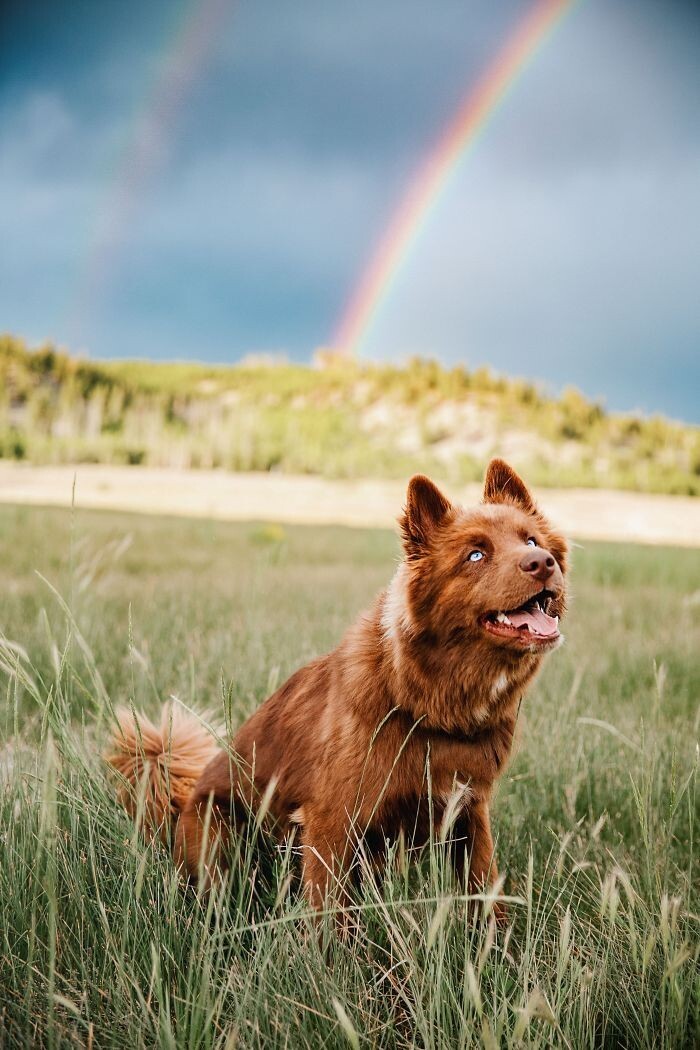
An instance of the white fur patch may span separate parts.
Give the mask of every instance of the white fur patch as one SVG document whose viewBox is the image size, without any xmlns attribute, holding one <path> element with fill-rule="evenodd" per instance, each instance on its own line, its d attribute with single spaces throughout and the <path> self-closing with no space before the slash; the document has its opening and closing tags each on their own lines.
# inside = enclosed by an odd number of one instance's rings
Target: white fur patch
<svg viewBox="0 0 700 1050">
<path fill-rule="evenodd" d="M 408 571 L 405 564 L 400 564 L 385 593 L 381 617 L 382 630 L 387 638 L 396 639 L 402 631 L 411 631 L 412 625 L 408 604 L 407 590 L 408 580 Z"/>
<path fill-rule="evenodd" d="M 508 675 L 502 671 L 492 686 L 492 698 L 495 700 L 504 692 L 508 685 Z"/>
<path fill-rule="evenodd" d="M 477 724 L 484 722 L 488 716 L 490 711 L 489 707 L 486 704 L 478 707 L 471 709 L 469 713 L 473 721 Z"/>
<path fill-rule="evenodd" d="M 290 814 L 289 819 L 290 823 L 302 825 L 304 824 L 304 812 L 303 807 L 299 807 L 294 811 Z"/>
</svg>

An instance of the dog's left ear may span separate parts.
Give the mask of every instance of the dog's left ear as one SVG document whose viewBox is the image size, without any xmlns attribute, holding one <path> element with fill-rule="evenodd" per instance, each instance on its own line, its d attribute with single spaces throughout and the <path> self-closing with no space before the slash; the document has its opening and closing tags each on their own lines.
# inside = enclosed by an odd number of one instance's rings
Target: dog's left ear
<svg viewBox="0 0 700 1050">
<path fill-rule="evenodd" d="M 427 552 L 432 534 L 453 506 L 428 477 L 416 474 L 409 482 L 405 510 L 399 521 L 401 528 L 406 555 L 410 559 L 418 558 Z"/>
<path fill-rule="evenodd" d="M 532 512 L 536 510 L 535 503 L 526 485 L 516 472 L 502 459 L 496 458 L 490 462 L 486 472 L 484 487 L 483 502 L 488 503 L 509 503 L 518 506 L 527 512 Z"/>
</svg>

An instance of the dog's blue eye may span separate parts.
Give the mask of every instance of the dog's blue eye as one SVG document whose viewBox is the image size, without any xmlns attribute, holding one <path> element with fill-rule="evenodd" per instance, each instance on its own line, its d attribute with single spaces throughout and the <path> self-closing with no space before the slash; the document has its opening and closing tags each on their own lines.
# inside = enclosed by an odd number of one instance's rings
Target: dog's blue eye
<svg viewBox="0 0 700 1050">
<path fill-rule="evenodd" d="M 537 545 L 537 541 L 533 537 L 529 537 L 526 542 L 528 546 L 536 547 Z"/>
<path fill-rule="evenodd" d="M 476 562 L 480 560 L 484 557 L 483 552 L 478 550 L 474 550 L 468 555 L 468 560 L 472 562 Z"/>
</svg>

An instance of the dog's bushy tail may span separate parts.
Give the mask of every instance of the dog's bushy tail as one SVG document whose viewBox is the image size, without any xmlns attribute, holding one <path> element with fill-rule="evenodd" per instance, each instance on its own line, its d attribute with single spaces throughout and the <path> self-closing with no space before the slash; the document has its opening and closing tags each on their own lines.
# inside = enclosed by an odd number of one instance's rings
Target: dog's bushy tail
<svg viewBox="0 0 700 1050">
<path fill-rule="evenodd" d="M 149 839 L 159 837 L 168 844 L 178 815 L 185 806 L 200 775 L 218 749 L 215 740 L 198 720 L 175 704 L 169 703 L 163 706 L 159 728 L 143 714 L 137 714 L 126 708 L 117 709 L 118 726 L 114 730 L 105 758 L 120 776 L 117 791 L 119 800 Z"/>
</svg>

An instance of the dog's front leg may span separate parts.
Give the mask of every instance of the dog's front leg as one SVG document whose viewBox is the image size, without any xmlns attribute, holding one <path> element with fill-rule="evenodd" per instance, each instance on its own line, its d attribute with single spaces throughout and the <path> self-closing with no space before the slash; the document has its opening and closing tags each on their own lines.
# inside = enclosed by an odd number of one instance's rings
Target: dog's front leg
<svg viewBox="0 0 700 1050">
<path fill-rule="evenodd" d="M 312 812 L 307 813 L 302 835 L 303 859 L 303 881 L 305 892 L 310 904 L 317 910 L 323 910 L 332 888 L 341 902 L 347 903 L 348 897 L 345 882 L 348 871 L 351 851 L 348 830 L 343 822 L 332 816 L 317 815 Z"/>
<path fill-rule="evenodd" d="M 487 800 L 479 800 L 474 802 L 470 808 L 468 816 L 470 848 L 469 866 L 467 878 L 467 892 L 472 893 L 481 893 L 498 880 L 498 872 L 491 829 L 489 806 Z M 492 912 L 498 924 L 503 925 L 507 919 L 505 905 L 498 900 L 494 902 Z"/>
</svg>

